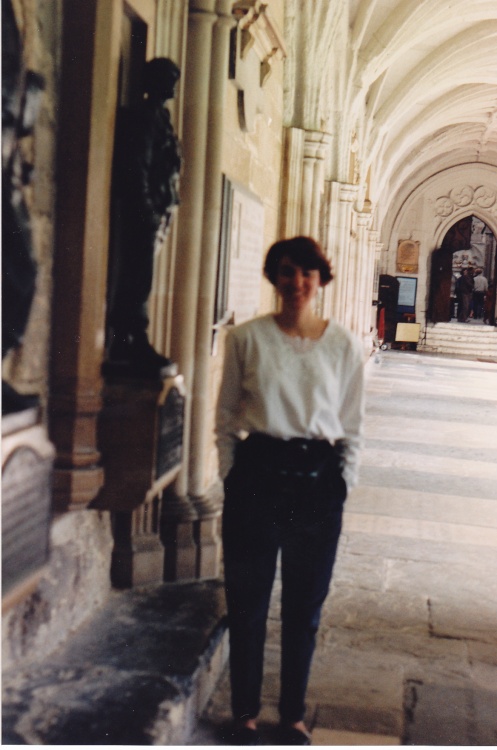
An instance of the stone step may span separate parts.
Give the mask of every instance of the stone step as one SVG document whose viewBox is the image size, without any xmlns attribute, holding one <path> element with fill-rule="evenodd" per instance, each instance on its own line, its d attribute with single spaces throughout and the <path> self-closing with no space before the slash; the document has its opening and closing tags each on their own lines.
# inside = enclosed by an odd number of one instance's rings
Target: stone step
<svg viewBox="0 0 497 750">
<path fill-rule="evenodd" d="M 425 336 L 418 346 L 418 351 L 445 354 L 454 354 L 468 358 L 497 360 L 497 328 L 471 323 L 452 323 L 440 323 L 426 328 Z"/>
<path fill-rule="evenodd" d="M 434 346 L 428 345 L 424 345 L 416 349 L 420 352 L 439 354 L 444 355 L 444 354 L 458 356 L 466 359 L 483 360 L 493 362 L 497 362 L 497 352 L 479 351 L 469 351 L 466 349 L 462 348 L 458 350 L 453 347 Z"/>
<path fill-rule="evenodd" d="M 440 335 L 426 335 L 426 341 L 433 342 L 461 344 L 469 346 L 475 346 L 480 348 L 484 346 L 491 348 L 495 348 L 497 345 L 497 337 L 491 338 L 481 338 L 479 339 L 469 338 L 462 336 Z"/>
<path fill-rule="evenodd" d="M 95 745 L 188 745 L 201 715 L 224 668 L 228 651 L 223 587 L 218 581 L 180 585 L 168 584 L 114 593 L 101 611 L 76 632 L 64 647 L 42 662 L 21 665 L 3 675 L 2 744 Z"/>
<path fill-rule="evenodd" d="M 449 331 L 462 330 L 470 330 L 477 335 L 480 333 L 486 334 L 487 333 L 497 333 L 497 327 L 476 323 L 444 322 L 440 322 L 433 325 L 428 325 L 427 330 L 432 331 L 451 330 Z"/>
<path fill-rule="evenodd" d="M 436 345 L 454 346 L 458 348 L 464 348 L 492 351 L 496 351 L 496 344 L 493 342 L 478 342 L 444 338 L 427 338 L 426 343 Z"/>
</svg>

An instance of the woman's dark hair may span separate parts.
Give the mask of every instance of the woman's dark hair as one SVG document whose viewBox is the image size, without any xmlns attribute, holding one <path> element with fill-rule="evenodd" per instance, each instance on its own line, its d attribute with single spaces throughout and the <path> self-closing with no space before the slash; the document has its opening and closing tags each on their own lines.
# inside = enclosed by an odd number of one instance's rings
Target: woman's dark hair
<svg viewBox="0 0 497 750">
<path fill-rule="evenodd" d="M 296 265 L 306 270 L 318 270 L 320 275 L 321 285 L 324 286 L 330 282 L 333 278 L 330 263 L 320 246 L 312 237 L 301 236 L 278 241 L 270 247 L 265 260 L 264 269 L 264 274 L 274 286 L 276 283 L 279 265 L 282 258 L 287 257 Z"/>
</svg>

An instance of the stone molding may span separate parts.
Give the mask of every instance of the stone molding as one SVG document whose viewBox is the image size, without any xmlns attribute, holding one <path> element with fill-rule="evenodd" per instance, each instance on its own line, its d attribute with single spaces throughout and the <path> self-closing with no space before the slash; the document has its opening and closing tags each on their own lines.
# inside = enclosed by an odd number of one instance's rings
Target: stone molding
<svg viewBox="0 0 497 750">
<path fill-rule="evenodd" d="M 309 158 L 321 160 L 325 160 L 332 142 L 332 136 L 327 133 L 319 131 L 312 131 L 306 130 L 304 138 L 304 158 Z"/>
<path fill-rule="evenodd" d="M 272 58 L 281 59 L 286 57 L 286 50 L 282 34 L 271 16 L 268 3 L 261 0 L 239 0 L 234 3 L 232 12 L 239 25 L 241 36 L 240 56 L 243 60 L 251 49 L 253 49 L 261 63 L 261 71 L 260 86 L 264 85 L 271 71 Z"/>
<path fill-rule="evenodd" d="M 358 227 L 369 228 L 372 222 L 373 218 L 372 214 L 369 212 L 356 212 L 357 222 Z"/>
<path fill-rule="evenodd" d="M 359 190 L 359 186 L 351 184 L 343 183 L 339 183 L 339 198 L 340 202 L 353 203 L 357 197 Z"/>
</svg>

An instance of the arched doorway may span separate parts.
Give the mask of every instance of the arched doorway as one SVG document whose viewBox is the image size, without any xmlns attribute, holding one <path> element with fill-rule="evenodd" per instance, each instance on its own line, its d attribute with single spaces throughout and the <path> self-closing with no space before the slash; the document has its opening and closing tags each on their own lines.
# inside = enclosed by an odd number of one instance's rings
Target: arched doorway
<svg viewBox="0 0 497 750">
<path fill-rule="evenodd" d="M 475 273 L 476 269 L 481 269 L 483 275 L 488 281 L 490 292 L 486 311 L 478 322 L 483 324 L 486 319 L 490 324 L 495 325 L 496 277 L 497 240 L 489 227 L 478 217 L 471 215 L 461 219 L 451 226 L 445 235 L 440 248 L 432 253 L 429 304 L 429 320 L 434 323 L 457 320 L 457 308 L 456 283 L 464 268 L 469 268 L 471 273 Z"/>
</svg>

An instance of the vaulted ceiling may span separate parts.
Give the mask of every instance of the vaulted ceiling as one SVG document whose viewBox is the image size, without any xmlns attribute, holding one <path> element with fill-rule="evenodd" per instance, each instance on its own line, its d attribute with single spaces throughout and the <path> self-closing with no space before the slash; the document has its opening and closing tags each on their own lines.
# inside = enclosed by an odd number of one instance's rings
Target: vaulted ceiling
<svg viewBox="0 0 497 750">
<path fill-rule="evenodd" d="M 497 166 L 497 0 L 321 0 L 286 0 L 287 31 L 292 30 L 293 61 L 288 64 L 286 111 L 287 124 L 314 129 L 325 129 L 333 135 L 334 150 L 330 178 L 345 182 L 349 176 L 349 156 L 351 143 L 356 142 L 358 180 L 370 182 L 370 196 L 374 203 L 384 203 L 405 183 L 458 164 L 485 163 Z"/>
</svg>

